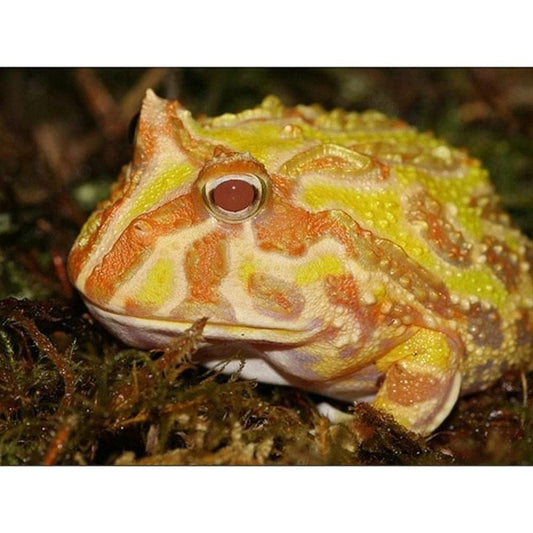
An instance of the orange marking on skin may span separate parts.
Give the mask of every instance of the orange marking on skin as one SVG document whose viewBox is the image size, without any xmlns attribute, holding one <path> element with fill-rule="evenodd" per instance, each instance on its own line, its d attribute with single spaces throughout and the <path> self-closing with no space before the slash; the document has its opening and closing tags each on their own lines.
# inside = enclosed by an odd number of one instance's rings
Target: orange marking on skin
<svg viewBox="0 0 533 533">
<path fill-rule="evenodd" d="M 360 363 L 366 360 L 365 348 L 371 345 L 370 338 L 378 332 L 378 314 L 379 306 L 375 304 L 370 305 L 366 305 L 361 302 L 359 288 L 355 279 L 351 274 L 342 274 L 340 275 L 327 275 L 324 281 L 325 287 L 325 292 L 330 302 L 348 309 L 353 314 L 353 320 L 360 326 L 359 335 L 356 341 L 349 347 L 344 348 L 346 352 L 345 359 L 356 359 Z"/>
<path fill-rule="evenodd" d="M 299 176 L 304 174 L 327 173 L 333 173 L 334 176 L 351 176 L 359 174 L 362 170 L 367 169 L 371 161 L 368 157 L 361 153 L 339 145 L 326 143 L 319 146 L 315 146 L 303 152 L 296 155 L 284 163 L 281 168 L 284 173 L 293 177 Z"/>
<path fill-rule="evenodd" d="M 372 162 L 379 167 L 380 171 L 380 177 L 379 179 L 383 181 L 388 180 L 390 177 L 390 166 L 382 162 L 376 157 L 371 157 Z"/>
<path fill-rule="evenodd" d="M 446 382 L 443 383 L 431 375 L 419 373 L 413 373 L 408 371 L 402 367 L 401 363 L 395 363 L 388 369 L 386 380 L 386 395 L 388 400 L 403 406 L 409 406 L 435 398 L 439 397 L 442 393 L 444 386 L 448 386 Z"/>
<path fill-rule="evenodd" d="M 67 269 L 68 277 L 73 285 L 81 273 L 82 268 L 85 263 L 87 256 L 86 250 L 91 246 L 91 242 L 87 242 L 86 246 L 79 246 L 72 248 L 68 256 Z M 94 241 L 93 237 L 96 235 L 93 233 L 88 241 Z"/>
<path fill-rule="evenodd" d="M 253 226 L 258 245 L 264 250 L 278 251 L 296 256 L 304 254 L 311 245 L 328 233 L 339 240 L 350 250 L 353 244 L 349 237 L 348 232 L 333 221 L 327 212 L 312 213 L 293 204 L 291 200 L 295 187 L 294 181 L 277 176 L 271 176 L 272 190 L 270 198 L 263 212 L 253 220 Z M 340 239 L 341 234 L 345 239 Z"/>
<path fill-rule="evenodd" d="M 217 150 L 218 146 L 211 143 L 204 139 L 200 140 L 192 136 L 188 129 L 184 125 L 183 121 L 176 116 L 171 116 L 168 124 L 169 134 L 176 142 L 187 154 L 190 157 L 200 164 L 203 164 L 212 157 L 217 155 Z"/>
<path fill-rule="evenodd" d="M 181 146 L 188 156 L 201 164 L 212 156 L 214 147 L 205 141 L 200 141 L 192 137 L 190 133 L 178 116 L 178 111 L 182 106 L 176 101 L 166 101 L 162 112 L 158 102 L 147 101 L 141 113 L 137 131 L 136 147 L 133 160 L 134 166 L 141 166 L 156 154 L 158 142 L 165 137 L 173 139 Z"/>
<path fill-rule="evenodd" d="M 252 273 L 248 280 L 248 291 L 252 299 L 254 307 L 263 313 L 281 319 L 296 319 L 303 310 L 305 302 L 303 295 L 300 289 L 296 284 L 265 273 Z"/>
<path fill-rule="evenodd" d="M 360 297 L 360 291 L 356 281 L 353 275 L 347 273 L 339 275 L 329 275 L 324 278 L 325 288 L 325 292 L 329 301 L 336 305 L 342 306 L 350 310 L 362 329 L 361 336 L 358 342 L 359 345 L 364 344 L 371 333 L 375 331 L 378 325 L 379 312 L 380 304 L 372 304 L 368 305 L 361 302 Z"/>
<path fill-rule="evenodd" d="M 274 250 L 297 256 L 302 255 L 307 249 L 309 244 L 315 241 L 317 237 L 313 222 L 314 215 L 303 209 L 294 206 L 277 196 L 269 205 L 267 209 L 254 219 L 253 224 L 258 244 L 263 250 Z"/>
<path fill-rule="evenodd" d="M 302 171 L 311 172 L 316 170 L 327 169 L 334 169 L 343 168 L 343 166 L 346 166 L 346 161 L 344 158 L 337 156 L 325 156 L 314 160 L 308 165 L 302 169 Z"/>
<path fill-rule="evenodd" d="M 271 175 L 271 183 L 272 189 L 274 194 L 288 200 L 292 197 L 294 192 L 296 183 L 295 180 L 288 179 L 277 175 Z"/>
<path fill-rule="evenodd" d="M 486 255 L 487 259 L 487 264 L 493 271 L 498 278 L 505 284 L 509 291 L 516 291 L 520 274 L 520 269 L 519 262 L 515 254 L 515 261 L 512 260 L 513 252 L 511 248 L 503 241 L 491 236 L 485 236 L 482 241 L 487 247 Z"/>
<path fill-rule="evenodd" d="M 157 119 L 159 118 L 157 112 L 153 118 L 154 111 L 150 110 L 150 113 L 144 113 L 145 109 L 144 104 L 137 127 L 136 138 L 136 144 L 132 160 L 132 164 L 134 168 L 140 167 L 153 157 L 156 152 L 157 143 L 160 136 L 161 125 Z"/>
<path fill-rule="evenodd" d="M 133 275 L 136 270 L 154 249 L 158 237 L 168 234 L 170 231 L 196 224 L 206 216 L 196 210 L 191 194 L 187 194 L 163 205 L 153 211 L 135 218 L 123 232 L 111 249 L 93 270 L 87 279 L 85 287 L 85 293 L 90 300 L 96 303 L 103 304 L 109 301 L 119 286 Z"/>
<path fill-rule="evenodd" d="M 129 170 L 129 166 L 123 166 L 117 182 L 112 186 L 110 198 L 98 204 L 96 213 L 91 221 L 92 230 L 89 232 L 85 231 L 84 235 L 90 234 L 83 246 L 79 245 L 74 247 L 71 251 L 68 260 L 68 274 L 71 281 L 75 282 L 80 273 L 87 258 L 90 257 L 92 249 L 97 246 L 101 238 L 107 231 L 109 227 L 113 222 L 114 216 L 131 195 L 132 191 L 136 184 L 136 180 L 132 179 Z"/>
<path fill-rule="evenodd" d="M 327 288 L 326 291 L 328 298 L 331 302 L 336 304 L 351 308 L 355 305 L 359 306 L 359 289 L 354 278 L 351 274 L 344 274 L 340 275 L 329 275 L 324 279 Z"/>
<path fill-rule="evenodd" d="M 373 263 L 379 261 L 378 257 L 371 257 L 368 252 L 370 251 L 369 244 L 374 235 L 371 232 L 363 229 L 352 218 L 350 227 L 335 219 L 327 212 L 321 212 L 316 214 L 313 220 L 314 232 L 319 235 L 329 235 L 342 244 L 350 255 L 360 260 L 364 258 L 368 262 Z M 356 242 L 360 242 L 361 247 L 356 247 Z"/>
<path fill-rule="evenodd" d="M 420 191 L 412 196 L 409 200 L 408 204 L 407 219 L 411 222 L 415 223 L 420 222 L 424 224 L 421 234 L 427 239 L 429 243 L 438 254 L 443 259 L 453 264 L 466 266 L 471 264 L 471 251 L 461 231 L 453 226 L 452 222 L 447 218 L 441 203 L 426 192 Z"/>
<path fill-rule="evenodd" d="M 149 316 L 159 307 L 154 304 L 149 304 L 145 302 L 140 303 L 132 297 L 126 297 L 123 305 L 125 313 L 130 316 L 142 317 L 143 316 Z"/>
<path fill-rule="evenodd" d="M 228 266 L 226 252 L 226 233 L 221 231 L 214 231 L 200 239 L 196 240 L 186 254 L 185 265 L 186 276 L 189 283 L 190 297 L 194 300 L 204 303 L 216 303 L 218 300 L 218 288 L 222 280 L 226 275 L 228 271 Z"/>
</svg>

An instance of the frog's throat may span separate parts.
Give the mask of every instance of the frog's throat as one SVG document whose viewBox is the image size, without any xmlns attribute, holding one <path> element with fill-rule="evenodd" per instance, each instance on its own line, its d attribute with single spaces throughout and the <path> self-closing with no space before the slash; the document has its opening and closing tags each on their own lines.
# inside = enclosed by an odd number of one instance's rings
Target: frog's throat
<svg viewBox="0 0 533 533">
<path fill-rule="evenodd" d="M 165 348 L 171 341 L 192 326 L 192 322 L 175 319 L 140 317 L 117 313 L 98 306 L 85 299 L 85 303 L 91 314 L 95 317 L 113 334 L 128 344 L 141 348 Z M 217 322 L 208 321 L 204 327 L 202 335 L 207 341 L 222 340 L 242 341 L 252 343 L 264 343 L 267 338 L 269 344 L 295 345 L 307 343 L 323 329 L 317 321 L 316 327 L 303 330 L 272 327 L 262 327 L 255 325 L 233 324 Z"/>
</svg>

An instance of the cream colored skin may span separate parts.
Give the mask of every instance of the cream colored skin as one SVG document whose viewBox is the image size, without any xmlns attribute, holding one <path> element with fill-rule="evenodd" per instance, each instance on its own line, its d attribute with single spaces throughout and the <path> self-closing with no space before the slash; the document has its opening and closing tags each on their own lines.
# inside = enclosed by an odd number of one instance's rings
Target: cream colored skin
<svg viewBox="0 0 533 533">
<path fill-rule="evenodd" d="M 532 246 L 500 210 L 484 169 L 464 152 L 378 113 L 324 112 L 319 106 L 286 108 L 271 96 L 258 107 L 238 114 L 195 120 L 178 102 L 162 100 L 149 91 L 143 104 L 132 163 L 124 168 L 109 200 L 100 205 L 84 227 L 69 256 L 69 274 L 94 316 L 126 343 L 145 348 L 163 348 L 201 317 L 208 318 L 203 334 L 209 344 L 195 356 L 208 365 L 230 359 L 226 370 L 235 370 L 245 358 L 243 376 L 298 387 L 348 401 L 369 400 L 411 430 L 428 435 L 449 413 L 460 394 L 484 389 L 510 367 L 529 368 L 531 359 L 533 321 Z M 221 184 L 253 190 L 253 200 L 238 199 L 244 207 L 227 207 Z"/>
</svg>

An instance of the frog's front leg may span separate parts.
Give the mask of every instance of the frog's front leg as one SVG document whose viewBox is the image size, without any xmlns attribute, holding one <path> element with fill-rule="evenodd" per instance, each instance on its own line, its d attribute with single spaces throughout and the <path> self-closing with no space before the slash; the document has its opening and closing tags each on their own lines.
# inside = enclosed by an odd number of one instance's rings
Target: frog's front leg
<svg viewBox="0 0 533 533">
<path fill-rule="evenodd" d="M 461 383 L 460 362 L 462 353 L 459 347 L 441 332 L 421 329 L 405 342 L 388 353 L 376 363 L 377 368 L 385 374 L 385 378 L 374 401 L 373 405 L 379 409 L 390 414 L 401 424 L 411 430 L 423 435 L 427 435 L 440 425 L 452 409 L 458 397 Z"/>
</svg>

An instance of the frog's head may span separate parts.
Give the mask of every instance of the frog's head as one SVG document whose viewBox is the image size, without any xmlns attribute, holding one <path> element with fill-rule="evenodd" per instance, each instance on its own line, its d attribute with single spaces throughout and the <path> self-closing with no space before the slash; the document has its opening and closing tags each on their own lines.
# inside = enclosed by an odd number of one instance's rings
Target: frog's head
<svg viewBox="0 0 533 533">
<path fill-rule="evenodd" d="M 117 335 L 131 344 L 152 347 L 164 345 L 170 337 L 190 326 L 197 318 L 208 317 L 205 338 L 296 344 L 328 329 L 339 315 L 333 296 L 357 302 L 366 297 L 345 269 L 346 262 L 369 261 L 371 253 L 354 252 L 354 236 L 364 240 L 365 233 L 351 218 L 343 217 L 343 212 L 314 208 L 321 194 L 342 183 L 344 176 L 358 176 L 359 184 L 375 187 L 383 180 L 385 168 L 349 145 L 355 141 L 344 132 L 351 121 L 371 130 L 382 126 L 402 128 L 378 114 L 361 119 L 359 114 L 326 113 L 316 106 L 285 108 L 275 97 L 269 97 L 258 107 L 240 113 L 196 120 L 176 101 L 167 101 L 148 91 L 140 114 L 132 162 L 124 168 L 110 196 L 88 220 L 69 255 L 69 276 L 82 294 L 92 313 Z"/>
</svg>

